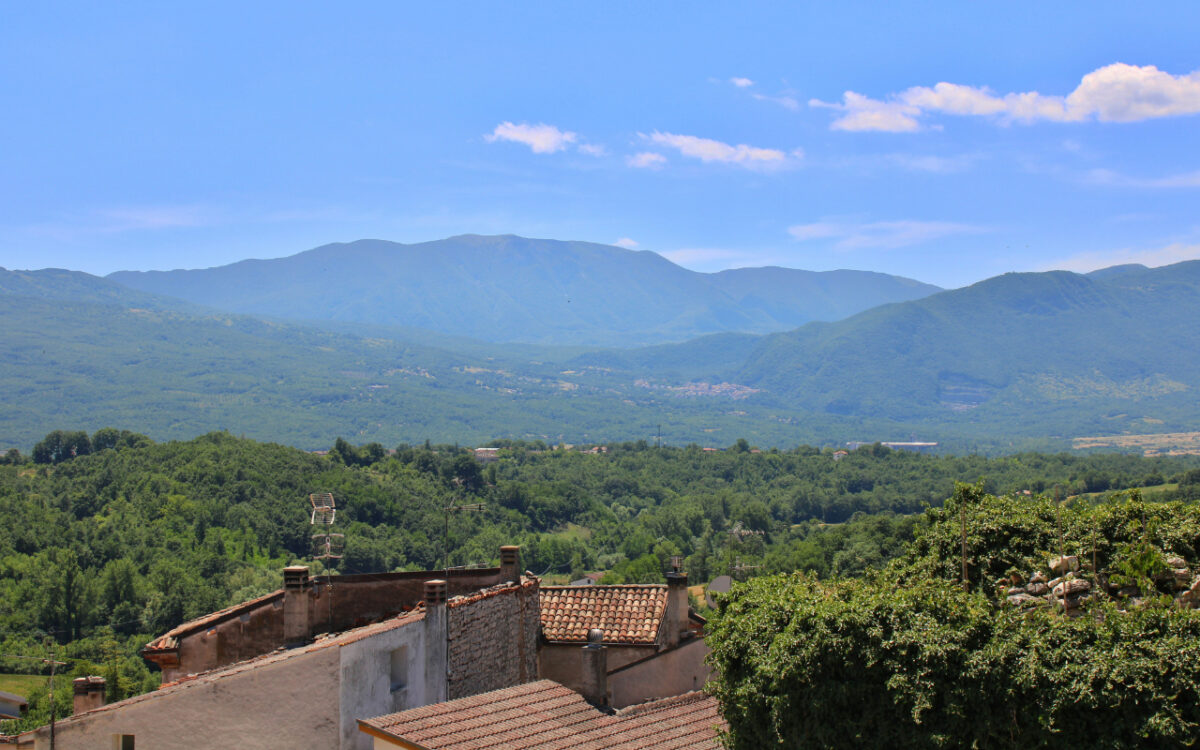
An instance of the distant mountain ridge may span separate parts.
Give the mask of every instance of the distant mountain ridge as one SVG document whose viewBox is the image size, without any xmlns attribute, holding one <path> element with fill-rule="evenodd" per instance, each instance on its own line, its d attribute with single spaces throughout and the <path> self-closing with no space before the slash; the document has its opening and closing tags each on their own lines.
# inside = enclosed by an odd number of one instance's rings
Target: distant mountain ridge
<svg viewBox="0 0 1200 750">
<path fill-rule="evenodd" d="M 841 321 L 806 325 L 790 332 L 716 340 L 711 336 L 682 344 L 581 356 L 576 363 L 626 370 L 634 376 L 655 371 L 661 362 L 677 377 L 720 379 L 758 389 L 800 411 L 859 418 L 880 416 L 899 421 L 985 422 L 1006 416 L 1043 424 L 1055 413 L 1108 411 L 1113 420 L 1146 417 L 1143 427 L 1198 413 L 1195 396 L 1200 380 L 1200 260 L 1163 267 L 1123 266 L 1084 275 L 1061 271 L 1007 274 L 917 300 L 880 306 Z M 717 344 L 729 357 L 714 356 Z"/>
<path fill-rule="evenodd" d="M 785 331 L 814 320 L 836 320 L 880 304 L 919 298 L 941 290 L 937 287 L 901 277 L 862 271 L 813 272 L 775 267 L 733 270 L 707 274 L 687 270 L 654 253 L 597 244 L 503 236 L 466 235 L 409 245 L 374 239 L 327 245 L 281 259 L 244 261 L 211 269 L 143 272 L 119 271 L 106 277 L 125 286 L 238 313 L 297 319 L 315 319 L 421 328 L 488 341 L 570 345 L 626 346 L 684 340 L 711 333 Z"/>
</svg>

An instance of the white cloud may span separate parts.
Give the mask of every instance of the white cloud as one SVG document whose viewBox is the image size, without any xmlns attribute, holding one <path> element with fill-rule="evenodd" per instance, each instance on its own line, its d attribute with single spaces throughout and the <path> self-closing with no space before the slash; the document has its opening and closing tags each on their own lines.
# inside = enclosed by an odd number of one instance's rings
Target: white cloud
<svg viewBox="0 0 1200 750">
<path fill-rule="evenodd" d="M 889 249 L 926 243 L 947 236 L 983 232 L 984 228 L 962 223 L 935 221 L 901 220 L 884 222 L 850 223 L 826 221 L 790 226 L 787 231 L 798 241 L 808 241 L 824 239 L 834 239 L 833 247 L 843 250 L 874 248 Z"/>
<path fill-rule="evenodd" d="M 653 152 L 641 152 L 626 158 L 627 165 L 637 168 L 647 168 L 656 169 L 661 167 L 668 160 L 663 155 Z"/>
<path fill-rule="evenodd" d="M 988 88 L 941 82 L 931 87 L 913 87 L 880 101 L 852 91 L 845 91 L 841 103 L 829 103 L 814 99 L 809 101 L 810 106 L 836 109 L 844 113 L 831 124 L 831 129 L 857 131 L 911 132 L 921 128 L 920 117 L 933 113 L 967 116 L 991 116 L 1006 122 L 1030 123 L 1035 121 L 1076 122 L 1095 120 L 1103 122 L 1127 122 L 1200 113 L 1200 71 L 1176 76 L 1153 67 L 1114 63 L 1084 75 L 1079 85 L 1067 95 L 1045 95 L 1035 91 L 997 95 Z"/>
<path fill-rule="evenodd" d="M 920 113 L 919 109 L 899 102 L 886 102 L 870 99 L 865 96 L 848 90 L 843 96 L 843 104 L 833 104 L 814 99 L 809 101 L 809 106 L 842 110 L 847 113 L 831 123 L 831 128 L 837 130 L 858 131 L 909 132 L 918 131 L 921 126 L 916 118 Z"/>
<path fill-rule="evenodd" d="M 517 142 L 529 146 L 534 153 L 554 153 L 565 149 L 577 140 L 577 134 L 570 131 L 561 131 L 557 127 L 541 123 L 534 125 L 524 123 L 516 124 L 506 121 L 496 126 L 493 132 L 484 136 L 488 142 L 505 141 Z"/>
<path fill-rule="evenodd" d="M 967 154 L 947 157 L 932 155 L 894 153 L 884 156 L 885 160 L 893 165 L 912 170 L 944 174 L 963 171 L 979 158 L 977 155 Z"/>
<path fill-rule="evenodd" d="M 628 249 L 634 249 L 639 246 L 639 242 L 627 237 L 621 237 L 613 243 L 616 246 Z"/>
<path fill-rule="evenodd" d="M 103 221 L 101 231 L 109 232 L 201 226 L 206 223 L 205 211 L 197 206 L 155 206 L 153 207 L 129 207 L 104 210 L 97 212 Z"/>
<path fill-rule="evenodd" d="M 1094 184 L 1105 185 L 1150 188 L 1189 188 L 1200 187 L 1200 170 L 1157 178 L 1135 178 L 1105 169 L 1096 169 L 1089 172 L 1086 180 Z"/>
<path fill-rule="evenodd" d="M 642 137 L 658 145 L 676 149 L 684 156 L 698 159 L 704 162 L 715 162 L 738 165 L 750 168 L 776 168 L 789 165 L 793 160 L 802 157 L 803 152 L 797 149 L 789 154 L 776 149 L 756 147 L 745 144 L 732 145 L 719 141 L 695 136 L 666 133 L 656 131 L 648 136 L 644 135 Z"/>
<path fill-rule="evenodd" d="M 776 104 L 792 111 L 799 111 L 801 106 L 799 101 L 793 97 L 788 95 L 772 96 L 756 93 L 751 96 L 757 100 L 764 101 Z"/>
<path fill-rule="evenodd" d="M 729 79 L 733 85 L 739 88 L 744 88 L 753 86 L 754 82 L 750 79 L 742 77 L 734 77 Z"/>
<path fill-rule="evenodd" d="M 1125 248 L 1114 250 L 1084 252 L 1046 264 L 1037 270 L 1066 270 L 1084 273 L 1116 265 L 1135 263 L 1153 267 L 1162 266 L 1189 260 L 1200 259 L 1200 244 L 1173 243 L 1160 248 L 1144 249 Z"/>
<path fill-rule="evenodd" d="M 601 157 L 606 155 L 607 151 L 604 146 L 595 144 L 588 144 L 581 144 L 577 147 L 578 151 L 586 155 L 597 157 Z"/>
</svg>

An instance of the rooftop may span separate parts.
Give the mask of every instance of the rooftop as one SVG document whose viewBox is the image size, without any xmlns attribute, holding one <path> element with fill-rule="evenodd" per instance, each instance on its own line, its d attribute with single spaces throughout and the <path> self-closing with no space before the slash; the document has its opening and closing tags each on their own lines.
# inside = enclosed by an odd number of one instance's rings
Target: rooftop
<svg viewBox="0 0 1200 750">
<path fill-rule="evenodd" d="M 667 607 L 667 586 L 658 584 L 603 586 L 542 586 L 540 593 L 541 623 L 544 636 L 549 642 L 586 643 L 588 630 L 598 628 L 604 632 L 604 643 L 649 645 L 655 643 Z"/>
<path fill-rule="evenodd" d="M 608 713 L 593 707 L 580 695 L 554 681 L 544 680 L 367 720 L 359 720 L 360 730 L 403 747 L 431 750 L 543 749 L 616 750 L 719 748 L 716 731 L 724 725 L 715 699 L 703 693 L 693 692 Z"/>
</svg>

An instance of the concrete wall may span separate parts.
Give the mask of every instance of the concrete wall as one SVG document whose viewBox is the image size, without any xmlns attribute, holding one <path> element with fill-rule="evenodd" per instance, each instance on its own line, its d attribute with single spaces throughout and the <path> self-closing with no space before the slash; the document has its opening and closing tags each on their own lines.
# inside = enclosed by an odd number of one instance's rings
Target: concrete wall
<svg viewBox="0 0 1200 750">
<path fill-rule="evenodd" d="M 279 596 L 244 612 L 240 612 L 189 635 L 179 639 L 179 666 L 163 668 L 163 682 L 172 682 L 188 674 L 194 674 L 268 653 L 284 644 L 283 597 Z"/>
<path fill-rule="evenodd" d="M 59 722 L 56 728 L 56 750 L 109 750 L 114 734 L 134 734 L 137 750 L 209 750 L 287 748 L 337 748 L 339 743 L 338 708 L 338 648 L 325 648 L 215 679 L 199 679 L 157 692 L 133 698 Z M 48 729 L 44 727 L 37 731 L 36 750 L 49 749 Z"/>
<path fill-rule="evenodd" d="M 374 717 L 425 705 L 431 702 L 427 688 L 423 655 L 431 639 L 435 647 L 443 647 L 444 633 L 429 632 L 423 621 L 389 631 L 340 647 L 340 740 L 342 749 L 368 750 L 372 745 L 370 737 L 357 729 L 356 719 Z"/>
<path fill-rule="evenodd" d="M 500 581 L 500 568 L 451 570 L 446 578 L 441 571 L 426 571 L 334 576 L 320 576 L 313 579 L 313 592 L 310 612 L 312 633 L 338 632 L 372 623 L 413 608 L 424 597 L 424 582 L 435 578 L 447 580 L 448 597 L 464 595 L 495 585 Z"/>
<path fill-rule="evenodd" d="M 610 706 L 620 708 L 658 698 L 671 697 L 702 688 L 713 670 L 703 661 L 710 651 L 702 639 L 694 639 L 685 642 L 677 648 L 662 652 L 648 659 L 614 670 L 610 669 L 608 675 L 608 691 Z"/>
<path fill-rule="evenodd" d="M 584 644 L 552 644 L 544 643 L 540 645 L 538 657 L 538 678 L 553 680 L 577 692 L 582 689 L 582 655 L 581 650 Z M 645 646 L 606 646 L 607 654 L 607 667 L 610 672 L 658 653 L 655 644 Z"/>
<path fill-rule="evenodd" d="M 539 587 L 537 579 L 531 579 L 518 586 L 450 601 L 447 608 L 449 640 L 447 650 L 448 696 L 450 700 L 528 682 L 537 678 L 537 642 L 540 622 Z"/>
</svg>

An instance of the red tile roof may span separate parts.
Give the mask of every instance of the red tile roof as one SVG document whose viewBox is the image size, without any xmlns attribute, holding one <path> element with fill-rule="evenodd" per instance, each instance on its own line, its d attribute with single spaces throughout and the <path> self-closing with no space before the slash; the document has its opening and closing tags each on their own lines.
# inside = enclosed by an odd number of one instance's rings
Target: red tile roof
<svg viewBox="0 0 1200 750">
<path fill-rule="evenodd" d="M 655 643 L 665 614 L 667 602 L 667 589 L 665 585 L 640 585 L 586 586 L 543 586 L 540 591 L 541 623 L 544 637 L 550 642 L 586 643 L 588 630 L 599 627 L 604 633 L 604 643 L 649 645 Z"/>
<path fill-rule="evenodd" d="M 431 750 L 486 750 L 491 748 L 522 749 L 636 750 L 718 749 L 717 730 L 725 726 L 715 699 L 699 691 L 635 706 L 610 714 L 598 710 L 573 691 L 553 681 L 544 680 L 358 722 L 361 730 L 402 747 L 416 747 Z"/>
</svg>

